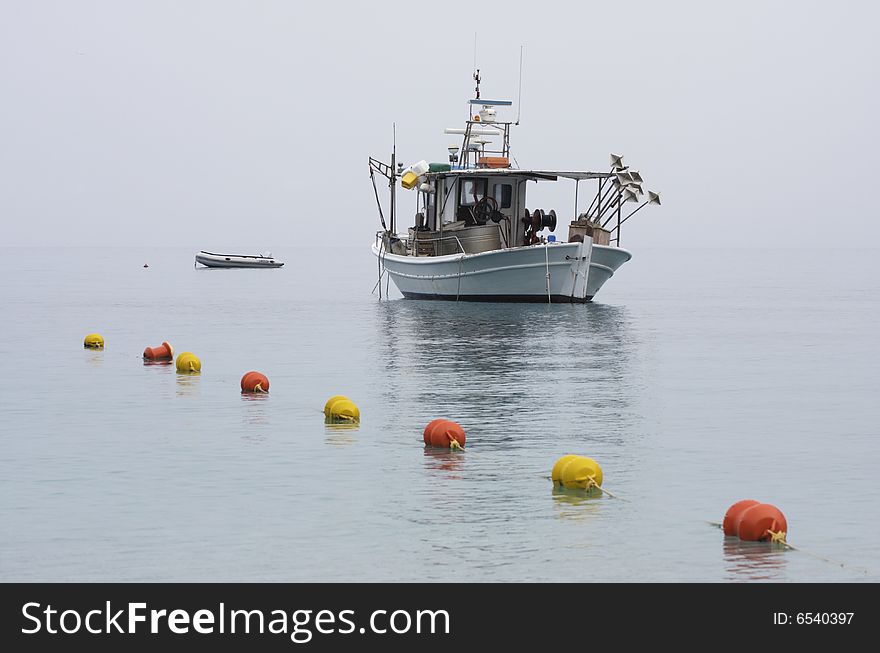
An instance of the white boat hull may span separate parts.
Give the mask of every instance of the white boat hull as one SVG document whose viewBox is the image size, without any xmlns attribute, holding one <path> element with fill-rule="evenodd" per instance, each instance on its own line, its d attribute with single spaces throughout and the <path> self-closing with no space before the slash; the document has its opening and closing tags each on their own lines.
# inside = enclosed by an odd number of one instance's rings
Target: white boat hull
<svg viewBox="0 0 880 653">
<path fill-rule="evenodd" d="M 620 266 L 632 257 L 628 251 L 618 248 L 595 245 L 589 242 L 553 243 L 489 251 L 480 253 L 417 257 L 392 254 L 373 244 L 373 252 L 405 298 L 462 301 L 500 301 L 574 303 L 589 302 Z"/>
<path fill-rule="evenodd" d="M 285 264 L 270 257 L 233 255 L 217 254 L 202 251 L 195 255 L 195 262 L 207 267 L 218 268 L 278 268 Z"/>
</svg>

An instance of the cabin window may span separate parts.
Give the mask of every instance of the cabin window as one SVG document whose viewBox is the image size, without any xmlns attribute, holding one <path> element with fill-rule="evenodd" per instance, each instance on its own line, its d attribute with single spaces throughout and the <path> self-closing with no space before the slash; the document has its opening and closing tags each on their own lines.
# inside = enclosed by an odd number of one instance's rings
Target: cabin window
<svg viewBox="0 0 880 653">
<path fill-rule="evenodd" d="M 494 197 L 497 202 L 500 209 L 506 209 L 512 206 L 512 184 L 506 184 L 496 183 L 494 186 Z"/>
<path fill-rule="evenodd" d="M 474 204 L 485 196 L 487 187 L 488 180 L 484 179 L 462 179 L 460 182 L 460 206 L 470 206 Z"/>
</svg>

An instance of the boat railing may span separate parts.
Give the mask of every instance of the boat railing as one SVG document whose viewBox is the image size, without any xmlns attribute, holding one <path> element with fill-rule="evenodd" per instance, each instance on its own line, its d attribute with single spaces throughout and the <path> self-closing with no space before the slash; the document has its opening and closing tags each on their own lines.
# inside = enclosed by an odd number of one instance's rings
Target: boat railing
<svg viewBox="0 0 880 653">
<path fill-rule="evenodd" d="M 406 242 L 407 251 L 412 253 L 407 255 L 420 256 L 419 247 L 424 244 L 431 244 L 431 250 L 435 254 L 420 254 L 424 256 L 438 255 L 434 244 L 444 241 L 454 240 L 460 253 L 467 254 L 458 236 L 454 235 L 427 238 L 414 235 L 408 238 Z M 375 241 L 376 245 L 380 252 L 393 253 L 393 249 L 387 245 L 387 232 L 383 231 L 377 231 Z M 399 239 L 403 242 L 403 239 Z"/>
<path fill-rule="evenodd" d="M 435 243 L 442 243 L 443 241 L 454 240 L 458 247 L 458 251 L 462 254 L 467 254 L 460 240 L 456 235 L 432 237 L 430 238 L 419 237 L 417 231 L 410 239 L 409 248 L 413 253 L 414 256 L 427 255 L 442 255 L 442 245 L 439 249 L 441 250 L 438 254 Z M 433 254 L 421 254 L 419 247 L 426 244 L 430 244 L 430 249 Z"/>
</svg>

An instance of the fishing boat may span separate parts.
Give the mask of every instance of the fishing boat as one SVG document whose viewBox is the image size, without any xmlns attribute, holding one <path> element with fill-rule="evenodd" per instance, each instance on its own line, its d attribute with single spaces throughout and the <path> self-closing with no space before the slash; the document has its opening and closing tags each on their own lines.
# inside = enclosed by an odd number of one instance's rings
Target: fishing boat
<svg viewBox="0 0 880 653">
<path fill-rule="evenodd" d="M 511 101 L 481 98 L 479 69 L 474 74 L 476 97 L 468 101 L 468 117 L 463 128 L 447 128 L 444 132 L 462 138 L 448 148 L 448 162 L 432 163 L 423 160 L 407 166 L 397 162 L 396 141 L 388 164 L 371 157 L 369 164 L 382 230 L 376 233 L 371 252 L 378 258 L 378 287 L 381 298 L 383 277 L 392 279 L 405 299 L 571 303 L 589 303 L 632 254 L 620 246 L 621 225 L 647 205 L 660 205 L 660 194 L 642 190 L 642 174 L 624 165 L 622 156 L 612 154 L 608 171 L 564 170 L 519 168 L 511 154 L 510 129 L 520 121 L 500 119 L 497 108 L 513 106 Z M 563 211 L 528 207 L 527 183 L 557 182 L 561 179 L 574 183 L 574 202 L 566 242 L 559 241 L 554 234 Z M 418 195 L 413 225 L 401 234 L 397 229 L 397 185 Z M 390 193 L 390 219 L 387 224 L 376 182 L 377 175 L 387 179 Z M 594 186 L 590 193 L 580 193 L 581 181 Z M 579 203 L 582 197 L 590 203 L 582 210 Z"/>
<path fill-rule="evenodd" d="M 212 268 L 277 268 L 282 267 L 284 263 L 276 259 L 269 253 L 258 255 L 244 255 L 222 254 L 200 251 L 195 255 L 195 262 L 204 266 Z"/>
</svg>

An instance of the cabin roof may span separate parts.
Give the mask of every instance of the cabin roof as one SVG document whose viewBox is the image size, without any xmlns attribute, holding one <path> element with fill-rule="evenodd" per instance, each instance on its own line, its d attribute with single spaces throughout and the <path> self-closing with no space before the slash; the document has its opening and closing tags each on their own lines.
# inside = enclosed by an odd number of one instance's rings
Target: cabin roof
<svg viewBox="0 0 880 653">
<path fill-rule="evenodd" d="M 530 170 L 503 168 L 470 168 L 468 169 L 459 169 L 434 173 L 428 173 L 428 176 L 453 176 L 458 175 L 469 176 L 502 176 L 523 177 L 528 179 L 556 181 L 559 177 L 577 180 L 607 178 L 612 177 L 613 173 L 605 172 L 577 171 Z"/>
</svg>

